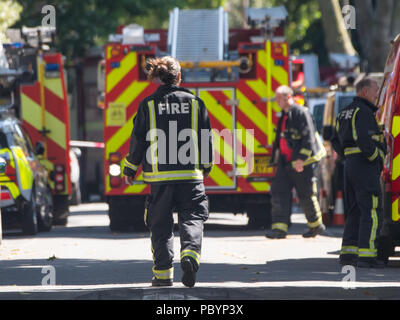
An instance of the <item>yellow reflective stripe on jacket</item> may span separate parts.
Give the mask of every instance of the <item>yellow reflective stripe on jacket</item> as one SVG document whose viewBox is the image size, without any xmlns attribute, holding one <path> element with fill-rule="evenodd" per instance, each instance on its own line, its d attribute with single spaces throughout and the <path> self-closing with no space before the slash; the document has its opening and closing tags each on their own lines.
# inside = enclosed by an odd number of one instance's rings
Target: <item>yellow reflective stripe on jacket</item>
<svg viewBox="0 0 400 320">
<path fill-rule="evenodd" d="M 371 137 L 374 141 L 382 143 L 384 142 L 384 138 L 383 134 L 374 134 L 376 135 L 372 135 Z"/>
<path fill-rule="evenodd" d="M 368 158 L 369 161 L 374 161 L 377 157 L 379 153 L 378 150 L 378 149 L 376 146 L 374 153 L 369 157 Z"/>
<path fill-rule="evenodd" d="M 187 249 L 182 251 L 181 252 L 181 261 L 183 257 L 187 256 L 191 257 L 196 261 L 199 266 L 200 264 L 200 256 L 197 252 L 192 250 Z"/>
<path fill-rule="evenodd" d="M 158 169 L 157 148 L 156 133 L 156 117 L 154 104 L 154 100 L 152 100 L 148 102 L 148 103 L 150 119 L 150 145 L 151 151 L 152 171 L 157 173 Z"/>
<path fill-rule="evenodd" d="M 125 158 L 125 160 L 124 165 L 129 168 L 135 171 L 137 171 L 138 167 L 138 166 L 131 163 Z"/>
<path fill-rule="evenodd" d="M 319 132 L 315 132 L 316 143 L 317 143 L 319 148 L 319 152 L 313 156 L 308 158 L 305 160 L 303 165 L 306 166 L 319 161 L 327 155 L 326 150 L 318 133 Z M 292 164 L 293 168 L 295 167 L 296 163 L 296 161 L 292 161 Z"/>
<path fill-rule="evenodd" d="M 354 141 L 357 141 L 358 139 L 358 137 L 355 126 L 356 115 L 360 109 L 361 108 L 356 108 L 356 109 L 353 115 L 352 120 L 352 129 L 353 137 Z"/>
<path fill-rule="evenodd" d="M 192 99 L 192 119 L 191 123 L 192 129 L 192 137 L 194 145 L 195 158 L 194 160 L 195 165 L 195 169 L 199 169 L 199 152 L 197 134 L 198 136 L 198 102 L 196 99 Z"/>
<path fill-rule="evenodd" d="M 376 210 L 378 207 L 378 197 L 376 196 L 372 196 L 372 205 L 371 214 L 372 222 L 371 233 L 369 243 L 369 245 L 371 249 L 375 249 L 375 244 L 376 236 L 378 225 L 378 218 Z"/>
<path fill-rule="evenodd" d="M 177 180 L 189 180 L 193 179 L 195 180 L 199 180 L 203 179 L 203 174 L 201 170 L 195 169 L 197 170 L 185 170 L 171 171 L 149 172 L 143 172 L 143 179 L 148 182 L 166 181 Z"/>
<path fill-rule="evenodd" d="M 271 227 L 273 228 L 271 229 L 276 229 L 286 232 L 288 231 L 288 225 L 284 223 L 273 223 Z"/>
<path fill-rule="evenodd" d="M 154 266 L 152 269 L 155 278 L 160 279 L 173 279 L 174 272 L 174 268 L 172 266 L 170 269 L 162 270 L 156 270 Z"/>
<path fill-rule="evenodd" d="M 342 246 L 340 253 L 341 254 L 353 254 L 358 255 L 358 250 L 360 249 L 356 246 Z"/>
<path fill-rule="evenodd" d="M 349 147 L 344 149 L 344 154 L 347 155 L 355 154 L 360 153 L 362 152 L 360 148 L 358 147 Z"/>
</svg>

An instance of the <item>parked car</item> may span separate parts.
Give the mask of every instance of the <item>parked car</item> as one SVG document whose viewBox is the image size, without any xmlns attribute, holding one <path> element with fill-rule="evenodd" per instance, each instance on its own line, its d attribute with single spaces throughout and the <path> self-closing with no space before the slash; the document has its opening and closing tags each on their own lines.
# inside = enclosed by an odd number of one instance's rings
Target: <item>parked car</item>
<svg viewBox="0 0 400 320">
<path fill-rule="evenodd" d="M 33 235 L 40 231 L 48 231 L 52 228 L 53 214 L 53 207 L 52 196 L 50 186 L 51 181 L 49 172 L 39 159 L 44 153 L 45 149 L 43 143 L 38 142 L 34 148 L 29 137 L 20 125 L 20 121 L 11 115 L 0 114 L 0 157 L 6 161 L 7 167 L 4 173 L 0 173 L 0 178 L 1 196 L 0 207 L 2 211 L 2 221 L 3 229 L 13 228 L 21 228 L 24 234 L 29 235 Z"/>
<path fill-rule="evenodd" d="M 70 157 L 71 176 L 72 192 L 70 196 L 69 203 L 72 205 L 77 205 L 81 204 L 81 200 L 80 179 L 80 169 L 79 158 L 81 155 L 81 151 L 79 148 L 73 147 L 69 151 Z"/>
</svg>

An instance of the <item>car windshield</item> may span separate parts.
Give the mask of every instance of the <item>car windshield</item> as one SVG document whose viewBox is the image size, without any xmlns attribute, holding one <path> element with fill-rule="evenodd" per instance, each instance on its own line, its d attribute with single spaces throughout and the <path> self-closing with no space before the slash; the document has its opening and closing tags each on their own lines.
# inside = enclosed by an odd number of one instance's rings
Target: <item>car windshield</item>
<svg viewBox="0 0 400 320">
<path fill-rule="evenodd" d="M 339 113 L 341 111 L 350 104 L 353 100 L 354 96 L 340 96 L 339 98 L 338 109 L 337 113 Z"/>
<path fill-rule="evenodd" d="M 7 148 L 8 148 L 7 137 L 5 133 L 0 131 L 0 149 Z"/>
<path fill-rule="evenodd" d="M 321 133 L 322 127 L 323 118 L 324 108 L 325 104 L 323 103 L 319 104 L 314 105 L 313 112 L 313 116 L 316 123 L 317 129 L 318 132 Z"/>
</svg>

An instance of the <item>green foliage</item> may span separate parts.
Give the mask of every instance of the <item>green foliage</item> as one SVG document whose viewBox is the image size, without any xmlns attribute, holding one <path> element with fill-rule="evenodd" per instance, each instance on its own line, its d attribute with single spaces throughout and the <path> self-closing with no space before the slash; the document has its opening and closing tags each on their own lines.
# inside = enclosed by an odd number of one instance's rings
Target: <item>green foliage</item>
<svg viewBox="0 0 400 320">
<path fill-rule="evenodd" d="M 22 8 L 16 1 L 12 0 L 3 0 L 1 1 L 0 2 L 0 43 L 2 42 L 6 42 L 7 40 L 5 36 L 5 32 L 7 28 L 8 28 L 13 24 L 19 19 Z"/>
</svg>

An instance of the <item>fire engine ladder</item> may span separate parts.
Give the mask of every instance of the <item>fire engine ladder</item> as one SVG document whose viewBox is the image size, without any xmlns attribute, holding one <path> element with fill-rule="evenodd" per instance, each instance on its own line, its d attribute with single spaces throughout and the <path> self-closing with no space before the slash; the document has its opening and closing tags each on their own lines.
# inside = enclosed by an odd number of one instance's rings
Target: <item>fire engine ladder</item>
<svg viewBox="0 0 400 320">
<path fill-rule="evenodd" d="M 221 61 L 227 57 L 228 49 L 228 17 L 226 12 L 225 13 L 222 7 L 216 9 L 182 10 L 175 8 L 170 14 L 168 37 L 168 51 L 170 55 L 176 58 L 180 61 L 192 61 L 196 62 L 203 61 Z"/>
</svg>

